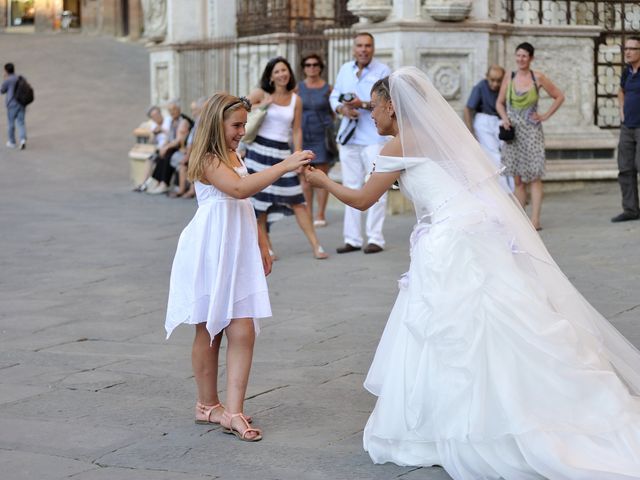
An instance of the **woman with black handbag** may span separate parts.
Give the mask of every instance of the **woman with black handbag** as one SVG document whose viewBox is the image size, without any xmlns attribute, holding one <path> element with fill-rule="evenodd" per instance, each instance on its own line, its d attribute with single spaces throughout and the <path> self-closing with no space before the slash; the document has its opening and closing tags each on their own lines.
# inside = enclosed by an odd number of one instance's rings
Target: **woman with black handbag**
<svg viewBox="0 0 640 480">
<path fill-rule="evenodd" d="M 321 76 L 324 68 L 324 63 L 318 54 L 312 53 L 302 57 L 301 66 L 305 80 L 298 83 L 298 93 L 303 103 L 302 125 L 303 137 L 303 149 L 312 151 L 317 155 L 312 162 L 313 166 L 327 173 L 335 162 L 338 154 L 334 124 L 334 115 L 329 102 L 329 98 L 332 88 Z M 301 176 L 302 187 L 308 207 L 313 217 L 313 204 L 314 190 L 317 190 L 317 197 L 318 209 L 314 222 L 314 227 L 323 227 L 327 224 L 325 214 L 328 198 L 328 192 L 320 188 L 315 189 Z"/>
<path fill-rule="evenodd" d="M 542 178 L 545 172 L 545 150 L 542 123 L 552 116 L 564 101 L 564 94 L 552 81 L 541 72 L 530 69 L 534 56 L 534 47 L 526 41 L 515 48 L 517 69 L 504 77 L 495 107 L 502 120 L 500 136 L 505 142 L 501 153 L 506 175 L 515 177 L 515 194 L 524 209 L 527 198 L 527 186 L 529 186 L 531 195 L 531 222 L 537 230 L 541 230 L 540 216 L 543 193 Z M 540 87 L 554 100 L 547 113 L 542 114 L 538 113 Z"/>
</svg>

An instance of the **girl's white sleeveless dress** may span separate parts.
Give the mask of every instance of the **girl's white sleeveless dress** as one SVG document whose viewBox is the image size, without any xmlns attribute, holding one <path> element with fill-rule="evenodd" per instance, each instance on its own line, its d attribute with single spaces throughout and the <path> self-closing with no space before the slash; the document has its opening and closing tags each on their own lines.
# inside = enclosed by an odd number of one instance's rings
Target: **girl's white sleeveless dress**
<svg viewBox="0 0 640 480">
<path fill-rule="evenodd" d="M 190 324 L 205 323 L 212 338 L 226 327 L 233 318 L 253 318 L 256 333 L 260 332 L 258 319 L 272 316 L 267 285 L 257 239 L 258 232 L 254 211 L 250 199 L 234 199 L 213 186 L 195 182 L 198 208 L 193 218 L 180 235 L 172 269 L 165 327 L 168 338 L 175 327 L 183 323 Z M 249 175 L 244 165 L 235 169 L 240 176 Z"/>
</svg>

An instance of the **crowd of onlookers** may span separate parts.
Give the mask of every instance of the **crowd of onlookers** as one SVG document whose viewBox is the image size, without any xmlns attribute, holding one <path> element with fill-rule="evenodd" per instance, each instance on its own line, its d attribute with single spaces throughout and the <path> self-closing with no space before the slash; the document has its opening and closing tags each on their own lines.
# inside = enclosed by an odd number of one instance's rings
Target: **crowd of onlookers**
<svg viewBox="0 0 640 480">
<path fill-rule="evenodd" d="M 370 89 L 375 82 L 390 73 L 389 67 L 374 59 L 374 37 L 368 33 L 359 33 L 354 38 L 353 53 L 355 59 L 342 65 L 333 87 L 323 77 L 324 65 L 323 58 L 315 52 L 302 57 L 300 65 L 304 78 L 298 83 L 289 61 L 282 57 L 271 59 L 265 67 L 258 87 L 247 96 L 255 109 L 263 110 L 262 120 L 254 138 L 242 144 L 242 154 L 249 172 L 256 172 L 280 161 L 293 151 L 304 149 L 314 151 L 313 166 L 327 172 L 339 158 L 343 184 L 358 189 L 374 167 L 376 156 L 385 140 L 378 134 L 370 115 L 371 105 Z M 194 186 L 189 184 L 187 177 L 190 147 L 197 129 L 198 115 L 207 99 L 203 98 L 193 103 L 190 117 L 182 113 L 178 101 L 167 104 L 168 115 L 164 117 L 156 105 L 148 111 L 156 151 L 147 161 L 144 179 L 134 190 L 151 194 L 167 194 L 171 197 L 192 198 L 195 193 Z M 291 172 L 253 197 L 252 201 L 260 228 L 268 233 L 273 223 L 285 215 L 295 215 L 298 224 L 310 243 L 315 258 L 323 259 L 328 256 L 319 243 L 314 229 L 327 225 L 325 213 L 328 196 L 326 191 L 312 188 L 299 172 Z M 339 254 L 363 249 L 364 253 L 377 253 L 384 249 L 384 239 L 382 233 L 386 201 L 385 197 L 368 212 L 366 227 L 366 245 L 361 232 L 361 212 L 347 206 L 344 227 L 344 245 L 336 250 Z M 338 115 L 341 119 L 339 130 L 334 127 Z M 314 216 L 314 199 L 317 205 Z"/>
<path fill-rule="evenodd" d="M 186 170 L 191 146 L 195 132 L 195 127 L 200 111 L 207 99 L 203 97 L 191 103 L 191 116 L 183 114 L 179 101 L 175 100 L 170 101 L 167 106 L 168 115 L 164 116 L 159 106 L 152 106 L 147 113 L 149 120 L 149 128 L 152 134 L 152 141 L 155 147 L 154 153 L 146 160 L 145 171 L 143 181 L 133 190 L 150 194 L 167 194 L 173 198 L 181 197 L 192 198 L 196 195 L 192 186 L 186 181 Z"/>
<path fill-rule="evenodd" d="M 354 37 L 353 60 L 342 65 L 332 87 L 323 77 L 324 63 L 321 56 L 314 53 L 303 56 L 300 64 L 303 80 L 297 83 L 290 62 L 281 56 L 271 59 L 264 68 L 259 86 L 247 96 L 254 109 L 263 110 L 262 120 L 255 135 L 242 145 L 243 155 L 249 172 L 259 171 L 278 162 L 295 150 L 312 150 L 316 155 L 312 165 L 326 172 L 340 159 L 342 181 L 345 186 L 356 189 L 361 187 L 367 176 L 375 167 L 375 160 L 385 139 L 378 134 L 370 113 L 372 109 L 370 91 L 373 84 L 390 73 L 388 66 L 374 59 L 374 37 L 362 31 Z M 526 42 L 516 48 L 515 62 L 518 69 L 508 72 L 498 65 L 492 65 L 487 72 L 486 78 L 475 86 L 466 105 L 464 119 L 499 171 L 505 166 L 499 178 L 506 191 L 513 192 L 523 206 L 531 202 L 531 219 L 536 228 L 541 229 L 540 215 L 545 158 L 541 123 L 554 113 L 563 101 L 563 94 L 542 72 L 531 69 L 534 47 Z M 153 194 L 167 193 L 171 197 L 191 198 L 196 194 L 186 177 L 191 145 L 199 113 L 207 99 L 202 98 L 192 104 L 191 117 L 184 115 L 175 101 L 168 105 L 169 116 L 163 118 L 158 107 L 149 110 L 157 149 L 148 161 L 146 179 L 135 190 Z M 268 232 L 272 223 L 284 215 L 293 214 L 309 242 L 316 258 L 325 258 L 326 254 L 319 245 L 314 229 L 326 226 L 327 191 L 312 189 L 301 174 L 292 172 L 253 197 L 252 201 L 260 228 Z M 363 236 L 361 212 L 345 206 L 343 234 L 344 243 L 336 253 L 346 253 L 363 249 L 365 253 L 376 253 L 384 249 L 383 226 L 387 201 L 384 195 L 368 212 Z M 541 116 L 537 111 L 540 88 L 555 100 L 548 112 Z M 336 117 L 342 118 L 337 133 L 334 128 Z M 317 207 L 314 216 L 314 195 Z"/>
</svg>

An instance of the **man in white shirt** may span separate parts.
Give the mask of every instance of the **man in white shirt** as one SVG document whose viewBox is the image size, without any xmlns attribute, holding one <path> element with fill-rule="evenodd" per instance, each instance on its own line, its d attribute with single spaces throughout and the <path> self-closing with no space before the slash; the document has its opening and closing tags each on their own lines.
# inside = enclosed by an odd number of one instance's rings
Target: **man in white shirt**
<svg viewBox="0 0 640 480">
<path fill-rule="evenodd" d="M 376 81 L 389 75 L 390 71 L 388 66 L 373 59 L 374 51 L 374 38 L 370 33 L 360 32 L 354 38 L 353 52 L 355 60 L 345 63 L 340 69 L 330 97 L 331 108 L 343 117 L 338 135 L 343 186 L 355 189 L 361 188 L 367 175 L 374 169 L 375 159 L 386 139 L 379 135 L 370 114 L 370 89 Z M 382 230 L 385 216 L 386 194 L 367 211 L 366 230 L 367 242 L 363 253 L 376 253 L 382 251 L 385 245 Z M 361 250 L 364 244 L 361 229 L 361 212 L 349 206 L 345 206 L 344 225 L 343 232 L 345 245 L 337 249 L 337 253 L 345 253 Z"/>
</svg>

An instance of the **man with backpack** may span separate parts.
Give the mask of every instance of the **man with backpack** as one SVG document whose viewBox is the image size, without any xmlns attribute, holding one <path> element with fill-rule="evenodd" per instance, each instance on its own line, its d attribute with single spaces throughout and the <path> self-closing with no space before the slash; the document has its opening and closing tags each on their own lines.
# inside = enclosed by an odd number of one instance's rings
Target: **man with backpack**
<svg viewBox="0 0 640 480">
<path fill-rule="evenodd" d="M 20 140 L 19 147 L 22 150 L 26 148 L 26 132 L 25 119 L 26 105 L 33 100 L 33 92 L 31 88 L 23 77 L 15 75 L 15 66 L 11 63 L 6 63 L 4 67 L 3 81 L 0 87 L 0 93 L 5 94 L 5 104 L 7 109 L 8 125 L 8 140 L 6 144 L 8 148 L 17 148 L 15 133 L 15 123 L 17 123 Z"/>
</svg>

